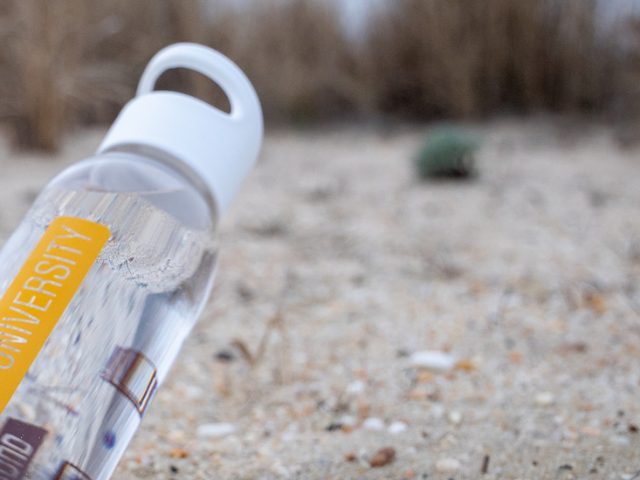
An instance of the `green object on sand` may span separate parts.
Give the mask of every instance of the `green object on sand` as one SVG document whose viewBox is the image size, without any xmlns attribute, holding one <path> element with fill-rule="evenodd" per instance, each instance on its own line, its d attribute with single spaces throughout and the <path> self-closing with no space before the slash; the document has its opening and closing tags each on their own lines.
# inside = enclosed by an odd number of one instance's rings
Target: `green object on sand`
<svg viewBox="0 0 640 480">
<path fill-rule="evenodd" d="M 442 128 L 429 135 L 425 143 L 416 156 L 415 161 L 416 170 L 421 179 L 464 179 L 474 177 L 477 173 L 475 167 L 475 157 L 479 144 L 478 140 L 468 133 L 458 129 L 450 128 Z"/>
</svg>

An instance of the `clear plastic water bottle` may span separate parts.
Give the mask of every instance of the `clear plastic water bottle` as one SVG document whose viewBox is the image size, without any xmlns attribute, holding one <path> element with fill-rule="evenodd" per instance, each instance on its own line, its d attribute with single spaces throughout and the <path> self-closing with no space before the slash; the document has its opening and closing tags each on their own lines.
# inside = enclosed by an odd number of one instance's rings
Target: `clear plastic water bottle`
<svg viewBox="0 0 640 480">
<path fill-rule="evenodd" d="M 255 161 L 262 141 L 262 113 L 255 91 L 238 67 L 219 53 L 197 44 L 176 44 L 161 51 L 150 62 L 141 79 L 136 97 L 125 106 L 94 157 L 73 165 L 49 183 L 0 253 L 0 479 L 101 480 L 110 477 L 209 296 L 216 263 L 215 225 Z M 152 90 L 161 73 L 174 67 L 196 70 L 219 84 L 230 99 L 231 113 L 226 113 L 186 94 Z"/>
</svg>

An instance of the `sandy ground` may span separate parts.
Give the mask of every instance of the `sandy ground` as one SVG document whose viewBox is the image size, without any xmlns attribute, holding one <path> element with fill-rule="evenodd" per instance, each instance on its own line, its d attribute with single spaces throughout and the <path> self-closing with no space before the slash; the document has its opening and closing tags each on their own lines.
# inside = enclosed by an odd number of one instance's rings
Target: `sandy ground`
<svg viewBox="0 0 640 480">
<path fill-rule="evenodd" d="M 191 337 L 168 382 L 160 392 L 114 478 L 129 479 L 524 479 L 640 479 L 640 289 L 640 224 L 637 220 L 640 203 L 640 150 L 619 150 L 606 127 L 568 127 L 547 122 L 511 123 L 505 121 L 476 129 L 486 140 L 479 156 L 480 178 L 468 183 L 419 183 L 408 161 L 423 137 L 425 129 L 404 129 L 382 135 L 373 131 L 282 132 L 269 135 L 261 163 L 221 226 L 221 264 L 213 301 Z M 5 239 L 46 180 L 65 165 L 95 149 L 101 132 L 79 134 L 56 159 L 2 150 L 0 233 Z M 415 352 L 442 351 L 455 361 L 437 372 L 415 365 Z M 391 447 L 396 456 L 373 460 L 378 449 Z"/>
</svg>

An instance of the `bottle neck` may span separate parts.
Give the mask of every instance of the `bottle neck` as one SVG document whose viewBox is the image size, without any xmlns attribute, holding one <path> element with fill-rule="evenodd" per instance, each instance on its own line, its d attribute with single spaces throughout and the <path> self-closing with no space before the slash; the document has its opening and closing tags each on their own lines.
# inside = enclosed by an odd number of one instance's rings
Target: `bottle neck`
<svg viewBox="0 0 640 480">
<path fill-rule="evenodd" d="M 100 153 L 104 157 L 117 156 L 119 157 L 126 156 L 127 160 L 135 162 L 148 164 L 153 163 L 159 164 L 168 169 L 180 177 L 192 187 L 200 196 L 207 205 L 211 219 L 212 226 L 218 225 L 219 217 L 219 209 L 215 197 L 202 179 L 189 165 L 170 154 L 159 149 L 144 145 L 136 144 L 122 144 L 110 148 Z"/>
</svg>

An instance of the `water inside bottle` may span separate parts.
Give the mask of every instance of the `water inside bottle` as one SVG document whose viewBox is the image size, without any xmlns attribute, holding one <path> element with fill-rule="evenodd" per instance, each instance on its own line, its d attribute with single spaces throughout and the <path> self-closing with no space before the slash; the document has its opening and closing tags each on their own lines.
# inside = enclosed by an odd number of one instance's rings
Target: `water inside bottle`
<svg viewBox="0 0 640 480">
<path fill-rule="evenodd" d="M 113 234 L 7 407 L 0 417 L 0 427 L 9 417 L 43 428 L 47 433 L 26 477 L 35 479 L 76 478 L 104 479 L 111 474 L 138 425 L 155 387 L 161 384 L 200 311 L 210 289 L 216 257 L 216 249 L 210 229 L 193 228 L 171 213 L 171 209 L 184 210 L 183 200 L 192 193 L 174 189 L 147 191 L 143 194 L 132 192 L 109 192 L 103 181 L 100 188 L 69 189 L 50 187 L 39 197 L 27 216 L 0 253 L 0 294 L 4 292 L 51 221 L 58 216 L 72 216 L 91 220 L 108 226 Z M 117 382 L 124 378 L 132 384 L 118 387 Z M 145 398 L 138 398 L 138 389 L 145 392 Z"/>
</svg>

